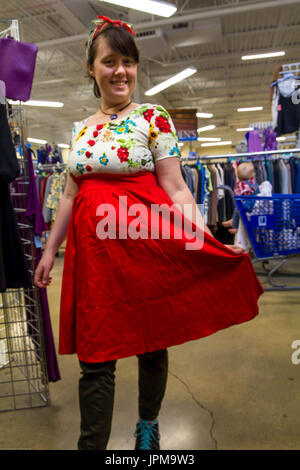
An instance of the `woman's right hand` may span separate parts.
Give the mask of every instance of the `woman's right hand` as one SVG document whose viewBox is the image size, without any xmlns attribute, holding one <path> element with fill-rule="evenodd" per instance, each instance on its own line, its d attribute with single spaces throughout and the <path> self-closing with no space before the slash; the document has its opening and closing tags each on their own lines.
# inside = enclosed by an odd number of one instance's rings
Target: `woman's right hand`
<svg viewBox="0 0 300 470">
<path fill-rule="evenodd" d="M 50 285 L 52 278 L 48 276 L 54 264 L 54 259 L 55 259 L 54 255 L 49 254 L 45 252 L 44 253 L 35 271 L 34 278 L 34 283 L 37 287 L 41 288 L 45 288 Z"/>
</svg>

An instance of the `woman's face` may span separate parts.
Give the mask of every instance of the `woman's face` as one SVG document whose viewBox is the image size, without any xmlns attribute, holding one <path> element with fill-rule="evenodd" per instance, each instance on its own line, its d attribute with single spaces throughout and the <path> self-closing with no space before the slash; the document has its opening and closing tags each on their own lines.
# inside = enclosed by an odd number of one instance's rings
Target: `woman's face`
<svg viewBox="0 0 300 470">
<path fill-rule="evenodd" d="M 129 99 L 133 92 L 136 84 L 137 76 L 137 65 L 133 58 L 124 56 L 114 51 L 109 45 L 108 41 L 103 37 L 99 37 L 98 42 L 97 53 L 90 73 L 95 79 L 98 85 L 102 99 L 103 99 L 109 103 L 115 104 L 124 102 Z"/>
</svg>

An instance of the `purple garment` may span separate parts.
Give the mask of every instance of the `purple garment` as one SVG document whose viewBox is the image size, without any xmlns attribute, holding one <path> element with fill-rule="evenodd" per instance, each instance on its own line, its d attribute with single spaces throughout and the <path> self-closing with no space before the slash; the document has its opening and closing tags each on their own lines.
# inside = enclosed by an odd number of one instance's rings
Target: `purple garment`
<svg viewBox="0 0 300 470">
<path fill-rule="evenodd" d="M 254 130 L 249 133 L 248 144 L 248 152 L 250 153 L 259 152 L 263 152 L 262 141 L 258 130 Z"/>
<path fill-rule="evenodd" d="M 264 146 L 264 150 L 268 151 L 269 150 L 277 150 L 277 143 L 276 139 L 277 135 L 275 131 L 272 128 L 268 127 L 268 128 L 264 130 L 264 140 L 265 138 Z"/>
<path fill-rule="evenodd" d="M 46 355 L 48 378 L 49 381 L 54 382 L 60 380 L 61 378 L 57 360 L 52 330 L 47 293 L 46 288 L 39 289 L 40 295 L 41 307 L 43 322 L 44 337 L 45 343 Z M 36 250 L 36 263 L 38 263 L 42 256 L 42 251 L 39 247 Z"/>
<path fill-rule="evenodd" d="M 44 220 L 42 213 L 41 205 L 38 196 L 37 192 L 37 188 L 35 178 L 32 161 L 31 150 L 27 148 L 27 154 L 29 174 L 30 182 L 28 190 L 27 210 L 25 216 L 29 218 L 34 223 L 35 231 L 35 235 L 42 236 L 43 231 L 48 230 Z"/>
<path fill-rule="evenodd" d="M 47 296 L 46 288 L 39 289 L 40 295 L 42 316 L 47 365 L 48 379 L 53 382 L 61 379 L 58 365 L 54 343 Z M 31 150 L 27 148 L 27 156 L 30 180 L 28 194 L 27 210 L 25 216 L 29 217 L 34 224 L 35 230 L 35 234 L 41 236 L 43 231 L 47 229 L 44 220 L 40 203 L 38 198 L 32 160 Z M 42 255 L 42 252 L 40 248 L 35 248 L 36 260 L 37 265 Z"/>
</svg>

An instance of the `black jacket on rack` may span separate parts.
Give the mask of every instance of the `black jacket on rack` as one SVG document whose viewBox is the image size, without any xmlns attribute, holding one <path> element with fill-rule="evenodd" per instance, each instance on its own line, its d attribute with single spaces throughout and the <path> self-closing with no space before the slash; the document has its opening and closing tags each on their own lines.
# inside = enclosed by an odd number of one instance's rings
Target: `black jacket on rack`
<svg viewBox="0 0 300 470">
<path fill-rule="evenodd" d="M 8 288 L 32 287 L 31 277 L 26 264 L 23 248 L 19 234 L 16 215 L 11 202 L 9 185 L 18 175 L 20 171 L 7 119 L 6 110 L 5 105 L 0 105 L 0 292 L 4 292 Z"/>
</svg>

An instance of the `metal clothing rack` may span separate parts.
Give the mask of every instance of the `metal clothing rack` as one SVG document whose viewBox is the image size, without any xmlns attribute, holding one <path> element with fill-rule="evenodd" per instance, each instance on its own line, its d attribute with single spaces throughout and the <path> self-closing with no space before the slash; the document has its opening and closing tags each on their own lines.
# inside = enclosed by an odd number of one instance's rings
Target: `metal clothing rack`
<svg viewBox="0 0 300 470">
<path fill-rule="evenodd" d="M 288 73 L 300 73 L 300 62 L 297 63 L 285 64 L 282 65 L 282 69 L 279 73 L 282 75 Z"/>
<path fill-rule="evenodd" d="M 40 291 L 33 284 L 31 288 L 8 289 L 0 295 L 0 411 L 8 411 L 46 406 L 49 404 L 49 391 L 42 318 Z M 34 230 L 32 225 L 25 217 L 29 184 L 29 172 L 24 143 L 24 121 L 22 104 L 13 108 L 8 117 L 14 124 L 20 136 L 20 144 L 23 149 L 23 157 L 19 157 L 20 175 L 11 183 L 10 188 L 11 199 L 17 218 L 19 233 L 22 243 L 28 270 L 33 277 L 36 261 L 36 249 L 34 239 Z M 19 30 L 17 20 L 0 20 L 0 29 L 3 22 L 9 25 L 2 33 L 2 37 L 8 34 L 19 41 Z"/>
<path fill-rule="evenodd" d="M 181 158 L 181 162 L 189 162 L 194 163 L 200 160 L 207 161 L 219 159 L 247 159 L 258 156 L 264 157 L 265 156 L 278 156 L 286 154 L 300 154 L 300 148 L 292 148 L 294 149 L 289 149 L 275 150 L 258 152 L 246 153 L 229 154 L 210 156 L 200 156 L 196 159 L 186 158 Z"/>
<path fill-rule="evenodd" d="M 37 162 L 33 160 L 34 169 L 37 170 L 63 170 L 67 168 L 67 164 L 63 164 L 58 162 L 57 163 L 47 164 L 37 163 Z"/>
</svg>

